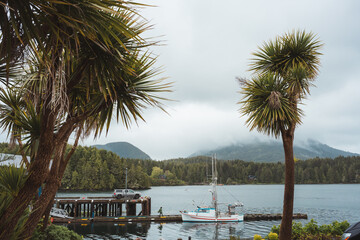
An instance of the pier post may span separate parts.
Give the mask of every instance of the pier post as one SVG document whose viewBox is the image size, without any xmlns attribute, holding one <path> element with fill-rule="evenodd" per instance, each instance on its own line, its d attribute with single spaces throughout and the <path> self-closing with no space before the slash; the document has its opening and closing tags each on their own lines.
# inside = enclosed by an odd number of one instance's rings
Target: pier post
<svg viewBox="0 0 360 240">
<path fill-rule="evenodd" d="M 127 211 L 126 216 L 135 216 L 136 214 L 136 203 L 128 202 L 126 204 Z"/>
<path fill-rule="evenodd" d="M 78 199 L 74 197 L 70 198 L 55 199 L 54 203 L 60 208 L 65 210 L 72 216 L 76 218 L 87 218 L 102 217 L 131 216 L 135 216 L 137 213 L 137 205 L 140 204 L 141 210 L 140 214 L 143 216 L 151 216 L 151 197 L 146 197 L 139 199 L 126 200 L 116 199 L 108 197 L 92 197 L 89 199 Z M 122 208 L 125 203 L 125 209 Z"/>
<path fill-rule="evenodd" d="M 123 209 L 122 204 L 123 203 L 119 203 L 118 206 L 119 211 L 119 215 L 117 216 L 122 216 L 122 207 Z"/>
<path fill-rule="evenodd" d="M 150 216 L 151 214 L 151 198 L 149 197 L 147 197 L 147 208 L 148 212 L 147 210 L 147 215 Z"/>
<path fill-rule="evenodd" d="M 143 216 L 147 216 L 151 215 L 150 200 L 151 202 L 150 198 L 147 197 L 143 199 L 141 204 L 142 208 L 142 214 Z"/>
<path fill-rule="evenodd" d="M 74 217 L 77 217 L 78 213 L 78 204 L 77 200 L 75 200 L 74 207 Z"/>
<path fill-rule="evenodd" d="M 142 215 L 146 215 L 147 213 L 147 205 L 146 201 L 142 201 L 141 205 L 142 209 L 141 213 L 142 211 Z"/>
<path fill-rule="evenodd" d="M 94 202 L 95 201 L 91 200 L 91 218 L 94 218 L 95 215 L 94 210 Z"/>
</svg>

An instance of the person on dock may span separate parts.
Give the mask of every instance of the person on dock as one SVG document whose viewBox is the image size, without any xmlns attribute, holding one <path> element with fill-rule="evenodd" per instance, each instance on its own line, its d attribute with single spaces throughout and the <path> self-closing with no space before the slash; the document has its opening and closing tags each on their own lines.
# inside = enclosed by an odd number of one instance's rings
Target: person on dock
<svg viewBox="0 0 360 240">
<path fill-rule="evenodd" d="M 158 211 L 159 215 L 159 216 L 163 216 L 163 214 L 162 207 L 160 207 Z"/>
</svg>

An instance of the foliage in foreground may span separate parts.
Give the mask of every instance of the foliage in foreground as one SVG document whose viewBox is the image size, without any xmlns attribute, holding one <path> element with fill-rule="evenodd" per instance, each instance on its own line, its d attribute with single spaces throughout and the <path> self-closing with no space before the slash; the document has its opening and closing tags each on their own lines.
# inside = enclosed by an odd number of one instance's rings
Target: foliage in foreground
<svg viewBox="0 0 360 240">
<path fill-rule="evenodd" d="M 80 240 L 83 238 L 82 237 L 73 231 L 70 230 L 66 227 L 53 224 L 48 227 L 42 232 L 39 226 L 35 231 L 31 240 Z"/>
<path fill-rule="evenodd" d="M 340 239 L 345 230 L 351 225 L 346 221 L 341 222 L 335 221 L 331 224 L 318 226 L 316 221 L 312 218 L 304 227 L 301 222 L 293 222 L 292 229 L 292 238 L 293 240 L 322 239 L 324 240 L 329 239 Z M 279 233 L 280 229 L 280 225 L 278 226 L 274 226 L 271 230 L 272 233 Z"/>
<path fill-rule="evenodd" d="M 22 167 L 19 168 L 13 165 L 8 166 L 0 166 L 0 215 L 3 213 L 10 203 L 13 198 L 16 197 L 20 189 L 24 184 L 26 180 L 27 176 L 27 170 Z M 24 225 L 28 217 L 29 213 L 28 208 L 24 213 L 23 213 L 15 227 L 14 231 L 10 237 L 12 239 L 18 239 L 20 234 L 24 227 Z"/>
<path fill-rule="evenodd" d="M 312 219 L 304 226 L 299 222 L 293 222 L 292 227 L 292 240 L 334 240 L 341 239 L 341 236 L 344 232 L 350 225 L 347 221 L 339 222 L 335 221 L 331 224 L 318 226 L 316 220 Z M 269 234 L 263 238 L 261 235 L 255 234 L 253 238 L 255 240 L 261 240 L 265 239 L 270 240 L 278 240 L 278 236 L 280 229 L 280 225 L 276 226 L 273 226 Z M 230 236 L 230 240 L 240 240 L 241 238 L 234 236 Z"/>
</svg>

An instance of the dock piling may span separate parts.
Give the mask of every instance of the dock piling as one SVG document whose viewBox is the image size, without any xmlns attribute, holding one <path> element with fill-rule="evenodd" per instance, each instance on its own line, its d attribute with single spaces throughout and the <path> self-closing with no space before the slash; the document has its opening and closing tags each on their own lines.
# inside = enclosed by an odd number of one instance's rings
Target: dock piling
<svg viewBox="0 0 360 240">
<path fill-rule="evenodd" d="M 151 213 L 151 198 L 147 197 L 139 199 L 127 200 L 115 199 L 112 197 L 100 197 L 96 198 L 94 197 L 86 199 L 78 197 L 77 199 L 73 198 L 56 198 L 54 201 L 54 205 L 58 208 L 64 209 L 68 212 L 71 217 L 89 218 L 100 217 L 119 217 L 123 215 L 123 204 L 125 204 L 126 212 L 126 216 L 136 216 L 137 207 L 138 203 L 141 207 L 140 216 L 149 216 Z"/>
</svg>

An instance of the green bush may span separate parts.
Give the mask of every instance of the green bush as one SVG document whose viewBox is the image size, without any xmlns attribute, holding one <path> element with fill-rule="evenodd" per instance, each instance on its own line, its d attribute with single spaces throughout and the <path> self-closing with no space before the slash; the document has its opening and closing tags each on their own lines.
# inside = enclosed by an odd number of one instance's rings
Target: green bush
<svg viewBox="0 0 360 240">
<path fill-rule="evenodd" d="M 333 229 L 331 225 L 321 225 L 319 228 L 319 232 L 323 234 L 330 234 L 332 233 L 332 229 Z"/>
<path fill-rule="evenodd" d="M 319 228 L 316 221 L 313 219 L 311 219 L 310 222 L 307 223 L 304 228 L 305 232 L 312 235 L 315 235 L 319 233 Z"/>
<path fill-rule="evenodd" d="M 292 229 L 292 239 L 295 240 L 321 239 L 338 239 L 343 233 L 350 225 L 347 221 L 340 222 L 336 221 L 329 225 L 324 225 L 318 226 L 316 220 L 312 219 L 303 227 L 300 222 L 293 222 Z M 270 233 L 275 233 L 279 234 L 280 230 L 280 226 L 273 226 Z M 271 239 L 269 233 L 268 238 L 270 240 Z"/>
<path fill-rule="evenodd" d="M 241 240 L 240 237 L 232 236 L 230 236 L 230 240 Z"/>
<path fill-rule="evenodd" d="M 32 236 L 31 240 L 80 240 L 83 238 L 82 237 L 73 231 L 70 230 L 66 227 L 53 224 L 46 228 L 44 232 L 42 232 L 39 227 Z"/>
<path fill-rule="evenodd" d="M 334 221 L 332 224 L 332 228 L 331 233 L 333 235 L 342 235 L 347 228 L 349 228 L 350 224 L 346 221 L 345 221 L 339 223 L 338 221 Z"/>
<path fill-rule="evenodd" d="M 262 237 L 260 235 L 256 234 L 254 236 L 254 240 L 262 240 Z"/>
<path fill-rule="evenodd" d="M 278 240 L 278 234 L 276 233 L 270 232 L 268 235 L 267 239 L 270 240 Z"/>
<path fill-rule="evenodd" d="M 271 230 L 271 232 L 279 234 L 280 232 L 280 225 L 276 226 L 277 225 L 274 225 Z"/>
</svg>

